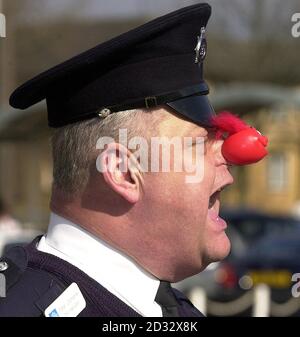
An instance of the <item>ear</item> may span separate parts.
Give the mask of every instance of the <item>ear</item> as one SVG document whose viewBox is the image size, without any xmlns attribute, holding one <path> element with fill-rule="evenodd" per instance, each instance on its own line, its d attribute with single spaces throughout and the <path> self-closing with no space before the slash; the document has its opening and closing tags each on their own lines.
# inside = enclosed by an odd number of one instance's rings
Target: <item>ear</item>
<svg viewBox="0 0 300 337">
<path fill-rule="evenodd" d="M 112 189 L 130 203 L 134 204 L 140 199 L 141 189 L 140 172 L 134 164 L 133 166 L 131 158 L 133 155 L 127 148 L 120 144 L 116 143 L 110 143 L 106 147 L 101 154 L 99 158 L 101 167 L 101 171 L 103 175 L 105 181 L 110 187 Z"/>
</svg>

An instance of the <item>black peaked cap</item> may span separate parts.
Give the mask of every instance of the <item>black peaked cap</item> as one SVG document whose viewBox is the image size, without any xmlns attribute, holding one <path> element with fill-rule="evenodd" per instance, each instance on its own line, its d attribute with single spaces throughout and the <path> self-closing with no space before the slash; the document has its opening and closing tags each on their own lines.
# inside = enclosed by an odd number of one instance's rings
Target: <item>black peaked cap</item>
<svg viewBox="0 0 300 337">
<path fill-rule="evenodd" d="M 212 10 L 208 4 L 197 4 L 192 6 L 186 7 L 158 18 L 116 37 L 70 59 L 40 74 L 22 85 L 14 91 L 10 98 L 10 105 L 19 109 L 25 109 L 45 99 L 47 102 L 49 127 L 58 127 L 97 116 L 104 117 L 109 113 L 136 108 L 150 108 L 161 105 L 167 104 L 181 114 L 201 124 L 209 124 L 209 119 L 213 111 L 206 96 L 208 92 L 208 88 L 203 78 L 203 61 L 206 52 L 205 48 L 203 58 L 195 62 L 196 55 L 195 48 L 200 39 L 201 30 L 205 29 Z M 207 46 L 205 38 L 201 35 L 202 48 Z"/>
</svg>

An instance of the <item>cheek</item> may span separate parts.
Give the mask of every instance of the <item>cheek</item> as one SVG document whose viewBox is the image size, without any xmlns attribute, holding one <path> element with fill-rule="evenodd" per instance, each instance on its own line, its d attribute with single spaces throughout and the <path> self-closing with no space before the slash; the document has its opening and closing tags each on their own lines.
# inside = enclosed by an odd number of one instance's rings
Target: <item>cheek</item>
<svg viewBox="0 0 300 337">
<path fill-rule="evenodd" d="M 205 158 L 204 163 L 203 177 L 200 182 L 192 183 L 182 183 L 182 189 L 181 193 L 189 200 L 189 211 L 194 214 L 197 214 L 198 223 L 205 223 L 208 210 L 209 199 L 214 189 L 217 171 L 211 158 Z"/>
<path fill-rule="evenodd" d="M 212 160 L 209 160 L 205 162 L 204 169 L 204 174 L 202 182 L 200 183 L 199 188 L 201 194 L 205 199 L 208 202 L 211 195 L 216 184 L 217 172 L 216 168 L 211 161 Z"/>
<path fill-rule="evenodd" d="M 185 178 L 188 176 L 193 176 L 197 172 L 171 172 L 165 173 L 161 172 L 157 173 L 150 173 L 145 176 L 146 187 L 148 198 L 151 194 L 151 203 L 155 204 L 156 211 L 163 213 L 165 217 L 173 218 L 173 221 L 178 220 L 185 223 L 187 227 L 190 226 L 201 226 L 206 220 L 208 208 L 209 198 L 213 190 L 216 171 L 212 157 L 205 156 L 203 162 L 204 166 L 203 173 L 203 177 L 201 181 L 188 183 Z"/>
</svg>

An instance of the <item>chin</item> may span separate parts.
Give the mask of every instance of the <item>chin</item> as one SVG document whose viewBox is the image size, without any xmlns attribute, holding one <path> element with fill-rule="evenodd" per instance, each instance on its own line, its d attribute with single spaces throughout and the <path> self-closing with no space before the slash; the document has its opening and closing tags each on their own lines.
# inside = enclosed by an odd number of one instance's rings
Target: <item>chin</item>
<svg viewBox="0 0 300 337">
<path fill-rule="evenodd" d="M 214 262 L 220 261 L 224 259 L 229 255 L 231 246 L 230 241 L 224 231 L 224 235 L 223 235 L 213 242 L 212 243 L 208 248 L 207 246 L 207 253 L 206 255 L 207 259 L 207 264 Z"/>
</svg>

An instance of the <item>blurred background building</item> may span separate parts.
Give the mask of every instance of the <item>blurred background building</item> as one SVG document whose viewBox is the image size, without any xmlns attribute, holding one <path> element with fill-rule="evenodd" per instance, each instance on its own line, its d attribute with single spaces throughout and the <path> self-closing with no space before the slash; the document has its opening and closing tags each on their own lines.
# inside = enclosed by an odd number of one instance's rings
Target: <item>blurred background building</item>
<svg viewBox="0 0 300 337">
<path fill-rule="evenodd" d="M 208 27 L 209 50 L 206 65 L 206 75 L 211 87 L 211 99 L 217 111 L 228 109 L 245 117 L 270 138 L 270 156 L 258 165 L 234 169 L 237 184 L 224 193 L 223 206 L 244 206 L 279 213 L 300 213 L 299 150 L 300 68 L 298 64 L 300 40 L 291 36 L 291 15 L 298 10 L 298 1 L 290 0 L 284 2 L 276 0 L 227 0 L 223 1 L 211 0 L 213 14 Z M 76 54 L 120 33 L 167 12 L 198 1 L 163 0 L 158 2 L 149 0 L 115 0 L 108 2 L 101 0 L 65 0 L 61 1 L 37 0 L 1 0 L 1 12 L 6 15 L 7 37 L 0 40 L 0 90 L 0 194 L 11 207 L 13 212 L 22 222 L 44 227 L 48 218 L 48 205 L 52 171 L 49 142 L 50 132 L 47 128 L 45 102 L 24 112 L 11 109 L 8 104 L 9 95 L 15 87 L 36 74 Z"/>
</svg>

